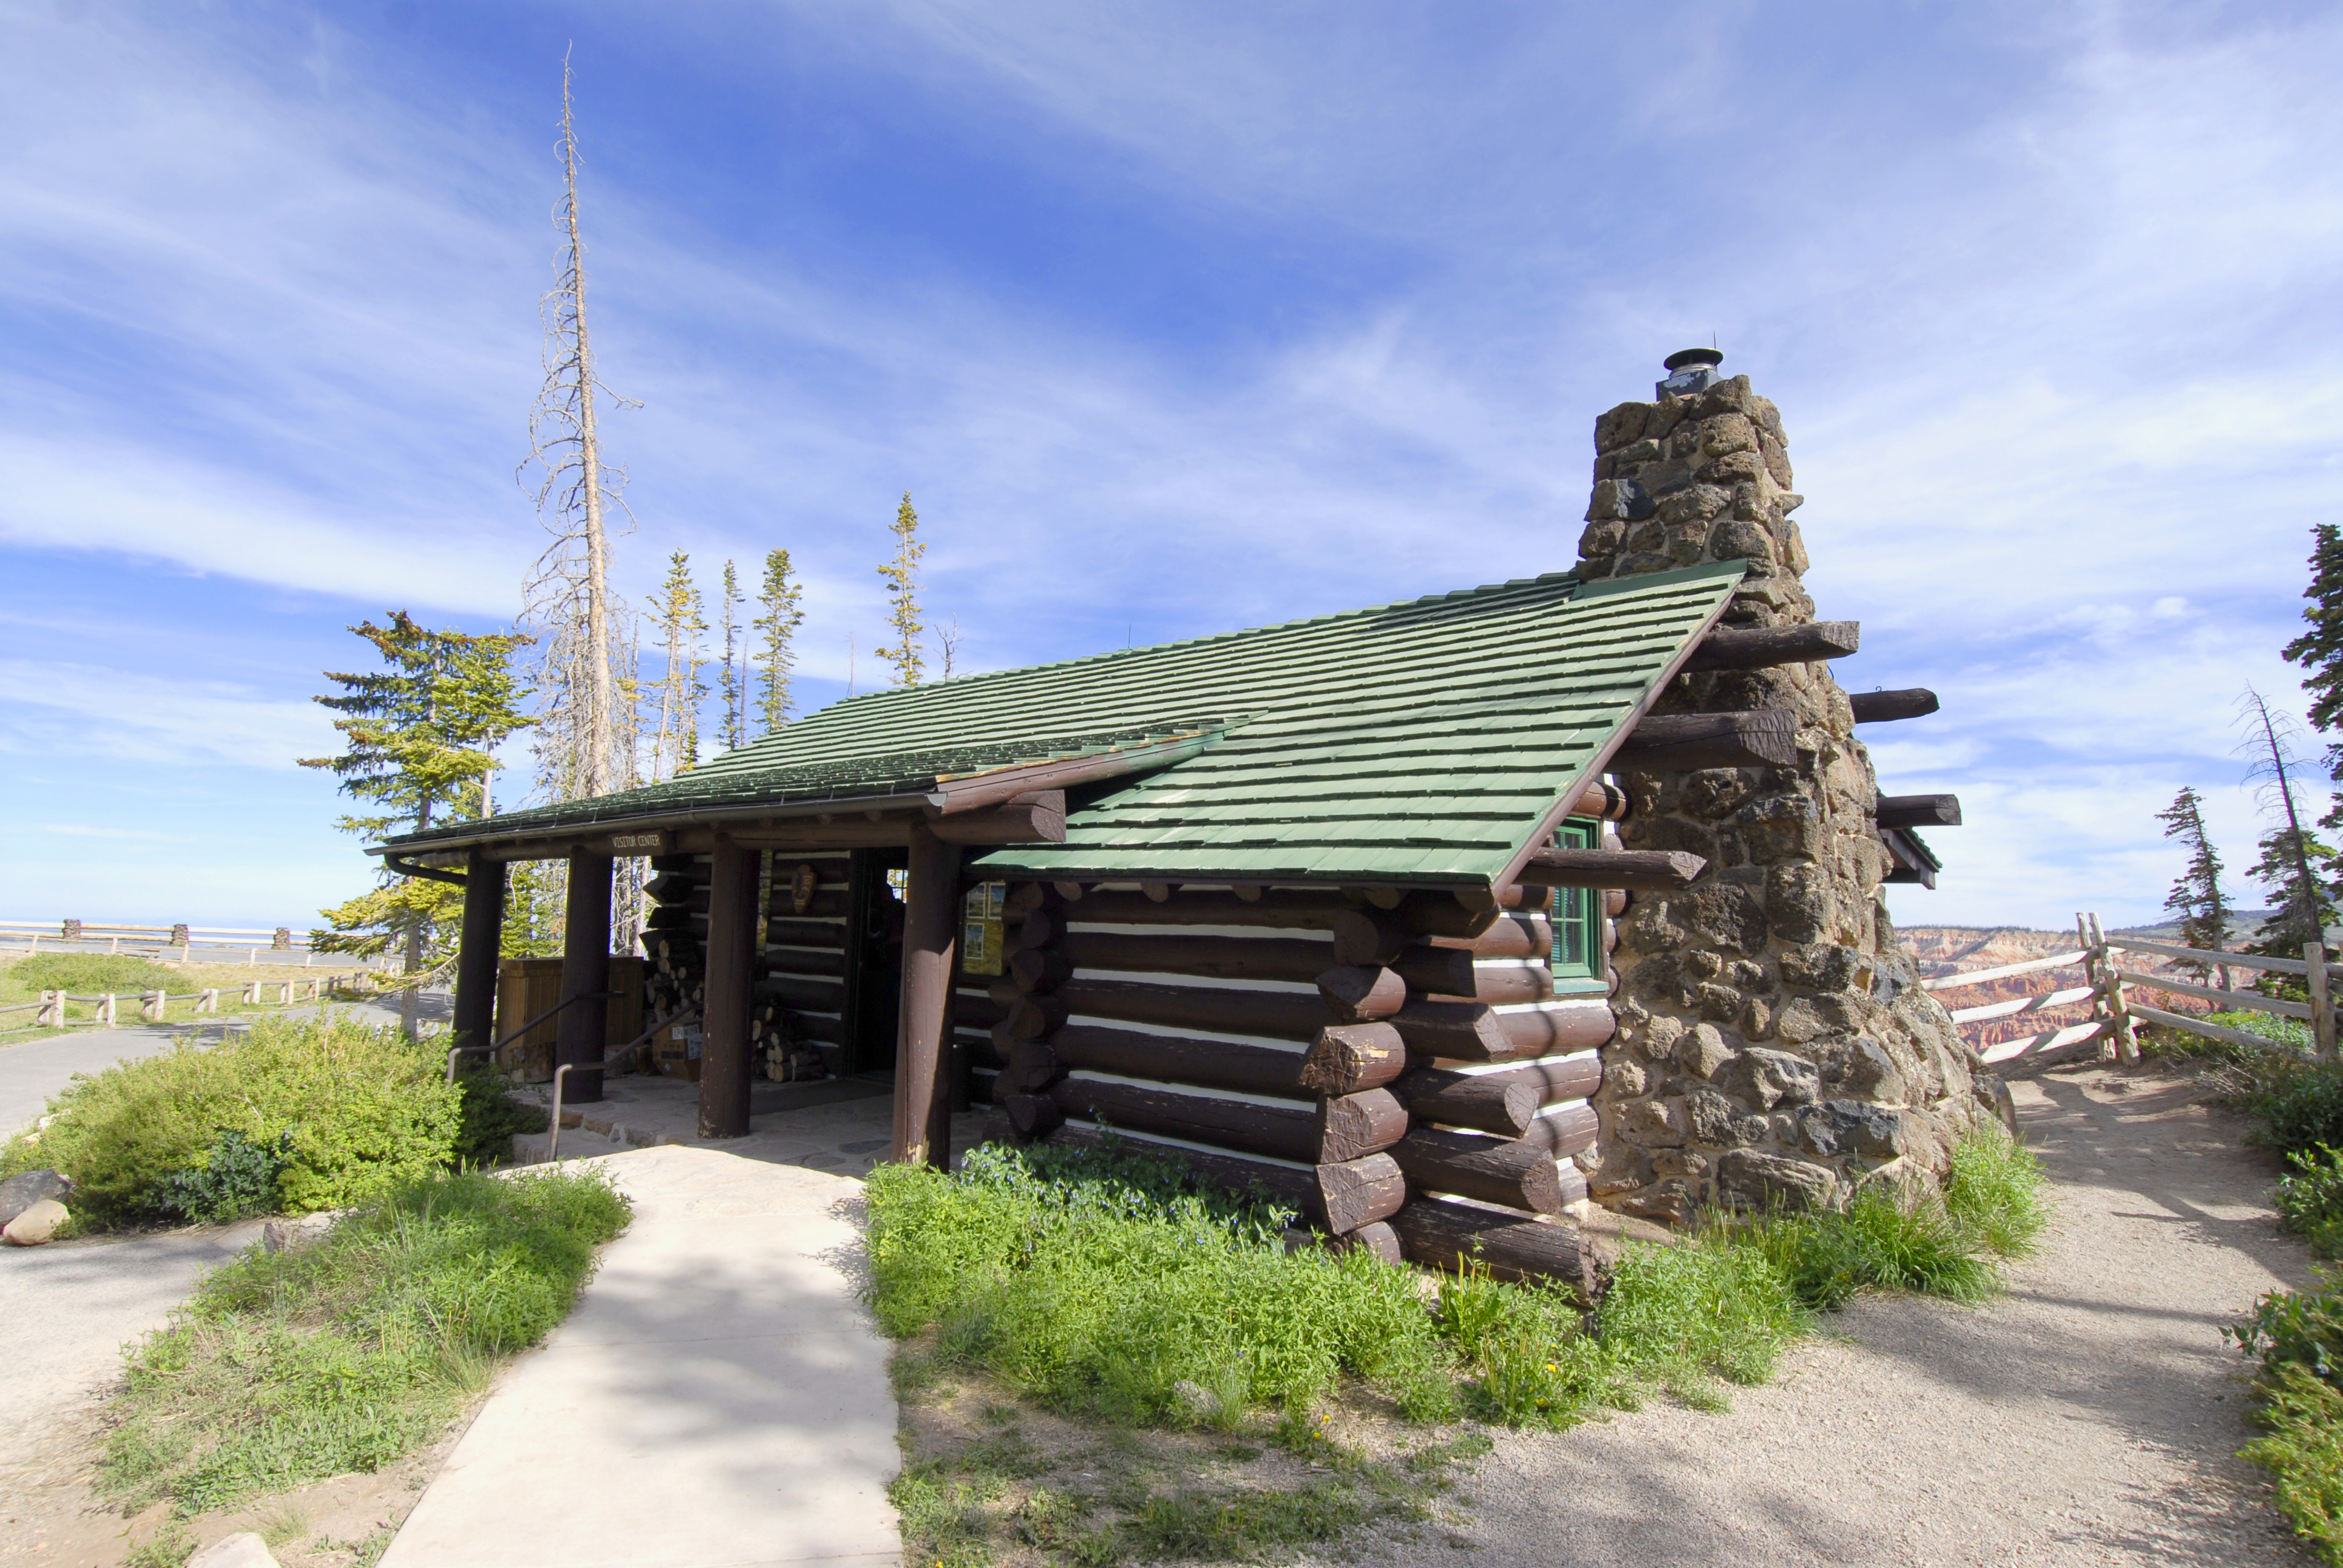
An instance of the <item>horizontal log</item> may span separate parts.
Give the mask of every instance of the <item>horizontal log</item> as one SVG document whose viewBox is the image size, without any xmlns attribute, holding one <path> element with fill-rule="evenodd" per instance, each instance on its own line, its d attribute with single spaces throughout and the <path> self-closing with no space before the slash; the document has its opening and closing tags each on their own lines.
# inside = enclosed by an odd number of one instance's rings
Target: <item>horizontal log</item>
<svg viewBox="0 0 2343 1568">
<path fill-rule="evenodd" d="M 1098 1071 L 1195 1086 L 1308 1101 L 1325 1091 L 1302 1083 L 1305 1053 L 1234 1041 L 1203 1040 L 1084 1024 L 1066 1024 L 1051 1034 L 1045 1047 L 1065 1069 Z"/>
<path fill-rule="evenodd" d="M 824 888 L 819 889 L 801 912 L 785 890 L 779 890 L 768 902 L 766 912 L 769 919 L 828 922 L 833 920 L 842 921 L 850 914 L 850 894 L 845 888 Z M 835 928 L 843 933 L 843 926 Z"/>
<path fill-rule="evenodd" d="M 1360 1159 L 1397 1143 L 1408 1133 L 1410 1121 L 1406 1110 L 1387 1089 L 1375 1089 L 1320 1100 L 1316 1107 L 1319 1140 L 1316 1158 L 1319 1162 L 1335 1162 Z"/>
<path fill-rule="evenodd" d="M 1716 768 L 1791 766 L 1795 762 L 1795 714 L 1790 710 L 1775 709 L 1738 712 L 1653 716 L 1639 721 L 1613 761 L 1614 769 L 1624 771 L 1684 771 Z"/>
<path fill-rule="evenodd" d="M 1499 1050 L 1472 1060 L 1502 1060 L 1552 1055 L 1597 1048 L 1608 1042 L 1616 1031 L 1615 1019 L 1607 998 L 1573 999 L 1554 1002 L 1535 1010 L 1496 1014 L 1503 1045 Z"/>
<path fill-rule="evenodd" d="M 831 921 L 774 916 L 767 920 L 766 939 L 769 943 L 805 947 L 844 949 L 847 929 L 842 920 Z"/>
<path fill-rule="evenodd" d="M 1276 1106 L 1078 1077 L 1060 1080 L 1048 1093 L 1066 1116 L 1096 1119 L 1109 1125 L 1185 1139 L 1240 1151 L 1317 1164 L 1320 1136 L 1316 1109 L 1305 1105 Z"/>
<path fill-rule="evenodd" d="M 956 1024 L 960 1027 L 988 1030 L 1006 1017 L 1009 1010 L 990 998 L 987 993 L 970 990 L 963 986 L 954 991 L 953 1012 Z"/>
<path fill-rule="evenodd" d="M 1571 1222 L 1507 1216 L 1444 1200 L 1419 1196 L 1407 1203 L 1389 1220 L 1409 1261 L 1446 1271 L 1480 1268 L 1497 1279 L 1513 1282 L 1549 1279 L 1570 1292 L 1586 1305 L 1600 1304 L 1615 1264 L 1612 1248 Z"/>
<path fill-rule="evenodd" d="M 1411 995 L 1473 999 L 1477 996 L 1473 954 L 1461 949 L 1434 947 L 1427 944 L 1404 949 L 1393 962 L 1390 969 L 1400 976 Z"/>
<path fill-rule="evenodd" d="M 1391 969 L 1361 965 L 1344 965 L 1327 970 L 1316 977 L 1317 988 L 1326 1008 L 1340 1020 L 1349 1022 L 1372 1021 L 1388 1017 L 1404 1006 L 1410 987 L 1398 972 Z"/>
<path fill-rule="evenodd" d="M 1554 995 L 1554 980 L 1551 970 L 1544 961 L 1514 960 L 1476 965 L 1472 998 L 1491 1005 L 1509 1005 L 1546 1000 Z"/>
<path fill-rule="evenodd" d="M 1016 923 L 1011 934 L 1011 946 L 1018 950 L 1035 950 L 1055 946 L 1065 935 L 1065 921 L 1061 910 L 1044 909 L 1027 911 Z"/>
<path fill-rule="evenodd" d="M 1029 1094 L 1045 1093 L 1049 1086 L 1066 1075 L 1067 1068 L 1050 1043 L 1037 1040 L 1021 1040 L 1011 1043 L 1008 1050 L 1006 1065 L 1001 1069 L 1004 1091 Z"/>
<path fill-rule="evenodd" d="M 1064 901 L 1063 894 L 1055 883 L 1026 881 L 1014 884 L 1004 900 L 1004 916 L 1011 924 L 1038 909 L 1053 908 Z"/>
<path fill-rule="evenodd" d="M 1683 851 L 1636 851 L 1549 847 L 1534 851 L 1514 879 L 1525 887 L 1571 887 L 1662 892 L 1688 890 L 1706 867 L 1704 858 Z"/>
<path fill-rule="evenodd" d="M 1585 785 L 1566 813 L 1571 817 L 1605 820 L 1615 820 L 1626 816 L 1630 802 L 1624 791 L 1616 786 L 1598 781 Z"/>
<path fill-rule="evenodd" d="M 1413 1000 L 1388 1020 L 1413 1054 L 1473 1060 L 1502 1060 L 1513 1052 L 1499 1014 L 1480 1002 Z"/>
<path fill-rule="evenodd" d="M 1345 911 L 1336 917 L 1332 928 L 1334 961 L 1345 965 L 1386 966 L 1418 940 L 1418 932 L 1400 912 L 1368 908 Z"/>
<path fill-rule="evenodd" d="M 1328 930 L 1338 915 L 1354 907 L 1353 899 L 1337 890 L 1272 889 L 1252 900 L 1230 892 L 1177 891 L 1160 903 L 1139 893 L 1093 890 L 1077 903 L 1064 907 L 1064 917 L 1085 923 L 1151 926 L 1197 925 Z"/>
<path fill-rule="evenodd" d="M 843 950 L 768 947 L 761 955 L 765 973 L 831 978 L 843 978 L 846 968 L 846 955 Z"/>
<path fill-rule="evenodd" d="M 1543 1213 L 1559 1213 L 1564 1206 L 1554 1159 L 1540 1142 L 1524 1140 L 1504 1140 L 1419 1127 L 1390 1148 L 1392 1155 L 1414 1188 L 1459 1195 Z"/>
<path fill-rule="evenodd" d="M 1061 993 L 1017 995 L 1012 991 L 1013 1000 L 1006 1007 L 1003 1017 L 994 1028 L 1011 1040 L 1041 1040 L 1049 1038 L 1064 1024 L 1069 1014 L 1068 1003 Z"/>
<path fill-rule="evenodd" d="M 1958 797 L 1950 793 L 1905 796 L 1880 796 L 1877 800 L 1876 821 L 1883 828 L 1913 828 L 1924 826 L 1956 826 L 1963 824 Z"/>
<path fill-rule="evenodd" d="M 1408 1060 L 1406 1048 L 1397 1030 L 1387 1023 L 1332 1024 L 1322 1030 L 1303 1060 L 1296 1082 L 1305 1091 L 1327 1094 L 1343 1094 L 1389 1084 L 1405 1070 Z"/>
<path fill-rule="evenodd" d="M 842 1046 L 847 1042 L 847 1034 L 842 1017 L 793 1013 L 789 1021 L 789 1028 L 807 1041 Z"/>
<path fill-rule="evenodd" d="M 1268 980 L 1311 984 L 1329 965 L 1328 945 L 1322 941 L 1300 939 L 1125 934 L 1068 930 L 1057 944 L 1077 969 L 1170 973 L 1227 980 Z"/>
<path fill-rule="evenodd" d="M 1476 938 L 1433 938 L 1432 945 L 1461 947 L 1477 959 L 1514 958 L 1550 959 L 1554 940 L 1552 926 L 1544 912 L 1512 910 L 1502 912 L 1496 921 Z"/>
<path fill-rule="evenodd" d="M 1477 938 L 1500 918 L 1502 900 L 1495 903 L 1472 901 L 1473 890 L 1467 889 L 1450 894 L 1417 894 L 1405 899 L 1395 910 L 1418 935 L 1428 938 Z"/>
<path fill-rule="evenodd" d="M 926 824 L 929 831 L 943 843 L 975 846 L 1035 842 L 1063 842 L 1066 836 L 1066 803 L 1063 790 L 1050 790 L 1016 798 L 1001 805 L 934 819 Z"/>
<path fill-rule="evenodd" d="M 1591 1106 L 1581 1104 L 1554 1110 L 1539 1116 L 1523 1140 L 1538 1144 L 1551 1159 L 1573 1156 L 1594 1145 L 1599 1130 L 1599 1118 Z"/>
<path fill-rule="evenodd" d="M 1602 1063 L 1598 1051 L 1587 1050 L 1531 1062 L 1497 1071 L 1474 1074 L 1487 1081 L 1525 1085 L 1532 1090 L 1536 1106 L 1589 1098 L 1602 1083 Z"/>
<path fill-rule="evenodd" d="M 1007 965 L 1010 976 L 1023 992 L 1047 992 L 1054 990 L 1071 977 L 1075 967 L 1072 958 L 1061 948 L 1023 949 L 1010 955 Z"/>
<path fill-rule="evenodd" d="M 845 991 L 842 981 L 780 976 L 773 976 L 756 982 L 755 994 L 759 1000 L 774 1000 L 794 1010 L 836 1013 L 840 1010 Z"/>
<path fill-rule="evenodd" d="M 1850 657 L 1859 649 L 1859 622 L 1842 620 L 1761 628 L 1718 628 L 1711 632 L 1691 654 L 1683 668 L 1687 672 L 1743 670 Z"/>
<path fill-rule="evenodd" d="M 997 1102 L 1019 1138 L 1031 1139 L 1048 1135 L 1063 1121 L 1065 1113 L 1061 1105 L 1051 1095 L 1001 1094 Z"/>
<path fill-rule="evenodd" d="M 1560 1166 L 1557 1172 L 1565 1208 L 1589 1201 L 1590 1191 L 1586 1176 L 1574 1166 Z"/>
<path fill-rule="evenodd" d="M 1379 1221 L 1336 1237 L 1331 1247 L 1337 1251 L 1363 1251 L 1395 1267 L 1404 1262 L 1404 1255 L 1396 1232 L 1388 1222 Z"/>
<path fill-rule="evenodd" d="M 1854 718 L 1857 724 L 1899 720 L 1926 716 L 1938 711 L 1940 705 L 1936 694 L 1926 689 L 1908 689 L 1897 690 L 1849 694 Z"/>
<path fill-rule="evenodd" d="M 1509 1082 L 1499 1075 L 1473 1075 L 1447 1070 L 1422 1069 L 1404 1074 L 1391 1088 L 1413 1121 L 1470 1128 L 1514 1138 L 1525 1133 L 1536 1117 L 1540 1103 L 1536 1091 L 1527 1082 Z"/>
<path fill-rule="evenodd" d="M 1350 1161 L 1319 1163 L 1312 1172 L 1317 1197 L 1317 1217 L 1330 1231 L 1341 1236 L 1388 1219 L 1406 1202 L 1407 1186 L 1403 1173 L 1387 1152 L 1376 1152 Z"/>
<path fill-rule="evenodd" d="M 1027 1001 L 1056 1003 L 1061 1010 L 1060 1023 L 1067 1014 L 1208 1031 L 1312 1042 L 1325 1024 L 1335 1021 L 1321 996 L 1305 993 L 1213 988 L 1163 986 L 1135 982 L 1076 979 L 1048 998 L 1028 998 Z"/>
</svg>

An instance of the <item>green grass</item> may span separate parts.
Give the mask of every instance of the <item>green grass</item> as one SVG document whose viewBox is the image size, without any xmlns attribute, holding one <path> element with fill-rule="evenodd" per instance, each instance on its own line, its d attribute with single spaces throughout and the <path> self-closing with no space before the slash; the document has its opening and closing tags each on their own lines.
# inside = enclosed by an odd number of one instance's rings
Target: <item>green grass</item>
<svg viewBox="0 0 2343 1568">
<path fill-rule="evenodd" d="M 444 1083 L 444 1053 L 428 1043 L 412 1044 L 391 1028 L 370 1028 L 343 1015 L 314 1019 L 266 1019 L 245 1035 L 206 1048 L 184 1040 L 165 1052 L 75 1080 L 51 1105 L 46 1126 L 0 1147 L 0 1177 L 40 1167 L 57 1168 L 78 1184 L 68 1202 L 77 1226 L 101 1230 L 277 1210 L 295 1213 L 350 1206 L 447 1166 L 457 1158 L 465 1128 L 465 1094 Z M 255 1147 L 276 1151 L 266 1181 L 252 1175 Z"/>
<path fill-rule="evenodd" d="M 337 1224 L 317 1244 L 273 1254 L 254 1248 L 212 1275 L 170 1324 L 134 1349 L 98 1470 L 101 1491 L 129 1512 L 166 1498 L 184 1517 L 348 1472 L 375 1472 L 435 1438 L 507 1357 L 536 1342 L 565 1316 L 592 1270 L 596 1250 L 625 1229 L 628 1203 L 596 1174 L 542 1173 L 507 1178 L 445 1173 L 403 1183 Z"/>
<path fill-rule="evenodd" d="M 1602 1406 L 1632 1406 L 1655 1388 L 1712 1409 L 1724 1404 L 1723 1385 L 1764 1382 L 1815 1311 L 1838 1307 L 1861 1290 L 1910 1291 L 1975 1302 L 1998 1289 L 1994 1259 L 2025 1251 L 2045 1220 L 2038 1170 L 2021 1145 L 1988 1126 L 1962 1144 L 1946 1198 L 1906 1207 L 1884 1191 L 1867 1193 L 1843 1211 L 1774 1216 L 1719 1227 L 1679 1247 L 1627 1247 L 1601 1311 L 1588 1315 L 1556 1287 L 1498 1282 L 1474 1271 L 1445 1278 L 1427 1312 L 1412 1273 L 1363 1254 L 1284 1250 L 1275 1211 L 1182 1190 L 1178 1166 L 1125 1152 L 978 1151 L 953 1177 L 920 1167 L 882 1166 L 870 1179 L 873 1308 L 888 1332 L 903 1340 L 933 1329 L 931 1352 L 899 1360 L 899 1385 L 912 1394 L 941 1367 L 977 1368 L 1051 1410 L 1112 1422 L 1236 1428 L 1255 1410 L 1272 1406 L 1299 1420 L 1349 1380 L 1383 1394 L 1407 1421 L 1446 1421 L 1462 1412 L 1510 1424 L 1566 1426 Z"/>
</svg>

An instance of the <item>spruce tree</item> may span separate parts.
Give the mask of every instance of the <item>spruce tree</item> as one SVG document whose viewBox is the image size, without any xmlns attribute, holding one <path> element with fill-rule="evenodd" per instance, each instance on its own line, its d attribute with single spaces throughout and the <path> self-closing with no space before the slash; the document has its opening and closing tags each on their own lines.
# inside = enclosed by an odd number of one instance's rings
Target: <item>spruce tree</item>
<svg viewBox="0 0 2343 1568">
<path fill-rule="evenodd" d="M 655 599 L 664 649 L 664 672 L 659 686 L 659 713 L 653 740 L 653 781 L 689 771 L 698 761 L 699 709 L 707 692 L 699 672 L 704 658 L 700 637 L 706 631 L 701 596 L 690 575 L 687 553 L 678 549 L 671 554 L 669 574 Z"/>
<path fill-rule="evenodd" d="M 367 620 L 348 628 L 373 646 L 386 668 L 373 674 L 326 672 L 343 691 L 314 699 L 341 715 L 333 723 L 346 743 L 339 756 L 297 759 L 300 766 L 328 770 L 339 777 L 341 791 L 377 809 L 337 819 L 341 829 L 371 839 L 482 816 L 496 744 L 532 721 L 518 707 L 528 695 L 511 668 L 511 655 L 533 640 L 525 635 L 428 631 L 400 609 L 382 627 Z M 415 988 L 452 957 L 453 939 L 460 921 L 462 890 L 447 883 L 384 870 L 377 890 L 321 912 L 330 928 L 316 934 L 317 950 L 376 956 L 400 942 L 408 982 L 402 998 L 402 1020 L 410 1036 L 416 1030 Z"/>
<path fill-rule="evenodd" d="M 778 730 L 789 722 L 793 709 L 792 680 L 795 659 L 792 637 L 804 618 L 799 607 L 802 587 L 794 578 L 789 551 L 777 548 L 769 552 L 758 602 L 764 612 L 750 624 L 763 636 L 752 657 L 762 677 L 758 709 L 767 735 Z"/>
<path fill-rule="evenodd" d="M 2329 739 L 2324 759 L 2332 780 L 2343 785 L 2343 527 L 2321 523 L 2313 528 L 2313 549 L 2309 559 L 2310 583 L 2304 595 L 2310 602 L 2302 614 L 2309 628 L 2284 648 L 2284 658 L 2308 671 L 2301 684 L 2312 699 L 2308 716 L 2314 728 Z M 2321 826 L 2343 829 L 2343 795 L 2337 796 L 2320 819 Z M 2329 887 L 2330 896 L 2343 895 L 2343 888 Z"/>
<path fill-rule="evenodd" d="M 2333 902 L 2328 888 L 2338 859 L 2335 850 L 2319 840 L 2305 822 L 2298 795 L 2297 775 L 2301 766 L 2292 754 L 2287 731 L 2258 693 L 2249 689 L 2239 705 L 2249 732 L 2247 746 L 2257 759 L 2250 772 L 2264 781 L 2265 799 L 2278 811 L 2279 824 L 2259 840 L 2258 861 L 2247 872 L 2267 889 L 2277 906 L 2252 950 L 2264 956 L 2298 958 L 2307 943 L 2323 940 L 2324 927 L 2333 919 Z"/>
<path fill-rule="evenodd" d="M 890 528 L 898 541 L 894 559 L 876 568 L 887 583 L 887 591 L 892 599 L 889 619 L 895 640 L 876 649 L 877 656 L 893 665 L 897 685 L 917 685 L 924 669 L 920 646 L 924 629 L 917 597 L 920 563 L 925 548 L 916 536 L 920 521 L 906 491 Z"/>
<path fill-rule="evenodd" d="M 747 675 L 742 660 L 741 629 L 737 610 L 745 602 L 739 590 L 735 562 L 726 559 L 721 574 L 722 627 L 724 648 L 724 669 L 719 687 L 719 699 L 722 708 L 719 739 L 728 751 L 744 746 L 747 712 Z"/>
<path fill-rule="evenodd" d="M 2165 837 L 2178 839 L 2189 856 L 2181 877 L 2175 882 L 2163 907 L 2181 917 L 2179 940 L 2182 946 L 2207 951 L 2225 951 L 2230 940 L 2230 910 L 2220 887 L 2222 862 L 2209 840 L 2202 816 L 2202 798 L 2190 787 L 2183 787 L 2170 807 L 2157 815 L 2166 825 Z M 2212 966 L 2200 963 L 2181 966 L 2209 979 Z"/>
</svg>

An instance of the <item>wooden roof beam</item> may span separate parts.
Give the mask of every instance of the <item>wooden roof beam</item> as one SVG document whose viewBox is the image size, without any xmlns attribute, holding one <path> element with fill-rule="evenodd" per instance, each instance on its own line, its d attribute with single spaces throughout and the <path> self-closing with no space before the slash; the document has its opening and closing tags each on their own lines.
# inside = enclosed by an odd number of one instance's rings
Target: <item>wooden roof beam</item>
<svg viewBox="0 0 2343 1568">
<path fill-rule="evenodd" d="M 1961 825 L 1963 818 L 1957 796 L 1951 794 L 1926 794 L 1922 795 L 1878 797 L 1875 819 L 1880 828 L 1890 829 Z"/>
<path fill-rule="evenodd" d="M 1761 628 L 1716 628 L 1696 647 L 1684 667 L 1686 672 L 1742 670 L 1831 659 L 1853 655 L 1859 649 L 1859 622 L 1842 620 Z"/>
<path fill-rule="evenodd" d="M 1854 719 L 1857 724 L 1899 720 L 1926 716 L 1938 711 L 1940 705 L 1936 693 L 1925 689 L 1907 689 L 1896 690 L 1849 694 Z"/>
</svg>

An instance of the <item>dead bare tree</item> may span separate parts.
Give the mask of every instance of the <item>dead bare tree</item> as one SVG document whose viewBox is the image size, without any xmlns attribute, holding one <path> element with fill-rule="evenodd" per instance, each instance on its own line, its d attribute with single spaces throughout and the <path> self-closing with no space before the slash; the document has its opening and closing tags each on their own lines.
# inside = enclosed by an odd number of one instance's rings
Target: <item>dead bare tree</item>
<svg viewBox="0 0 2343 1568">
<path fill-rule="evenodd" d="M 553 216 L 563 239 L 554 287 L 540 301 L 545 330 L 545 379 L 529 417 L 531 454 L 520 471 L 540 470 L 535 502 L 553 542 L 539 558 L 524 585 L 526 620 L 538 631 L 542 653 L 538 683 L 548 703 L 538 730 L 539 788 L 553 801 L 604 794 L 632 782 L 632 748 L 620 744 L 615 652 L 628 613 L 610 590 L 609 516 L 615 509 L 630 531 L 633 520 L 623 496 L 625 474 L 605 463 L 598 427 L 598 398 L 607 397 L 618 407 L 641 407 L 609 391 L 595 371 L 587 309 L 587 271 L 578 196 L 578 162 L 569 59 L 565 55 L 560 136 L 565 185 Z"/>
</svg>

